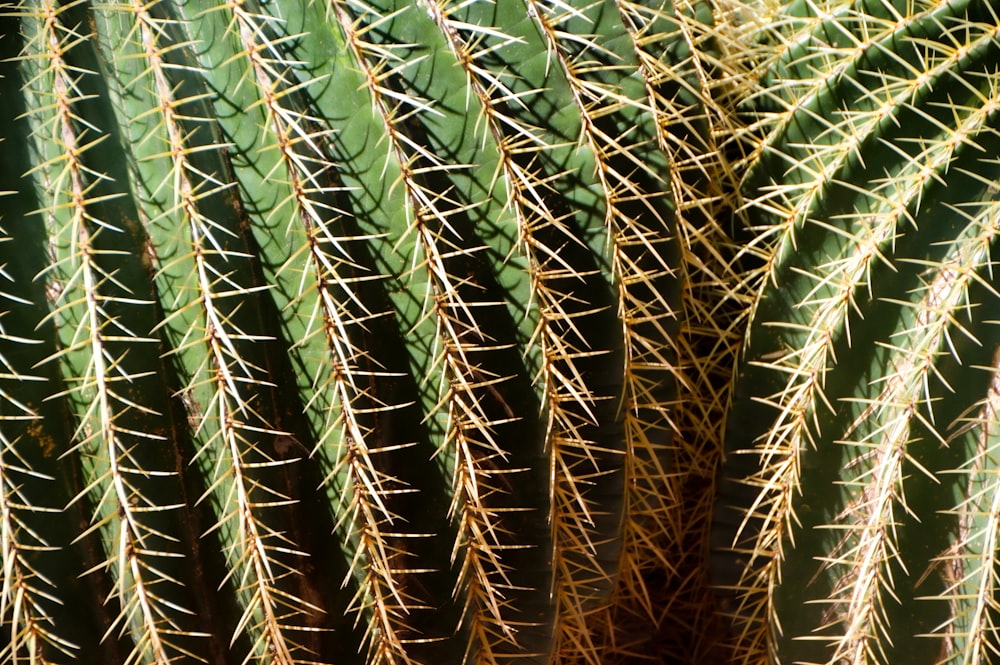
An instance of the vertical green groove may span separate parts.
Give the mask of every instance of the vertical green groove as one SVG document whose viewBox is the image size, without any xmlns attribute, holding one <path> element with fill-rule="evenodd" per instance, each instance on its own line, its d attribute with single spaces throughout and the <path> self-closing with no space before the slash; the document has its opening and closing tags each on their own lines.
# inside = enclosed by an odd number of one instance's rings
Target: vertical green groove
<svg viewBox="0 0 1000 665">
<path fill-rule="evenodd" d="M 469 636 L 459 652 L 484 663 L 508 655 L 522 630 L 530 631 L 535 618 L 517 599 L 538 586 L 536 581 L 525 583 L 517 566 L 510 563 L 525 534 L 514 527 L 527 506 L 509 489 L 532 461 L 534 417 L 517 357 L 513 327 L 495 280 L 510 283 L 513 270 L 501 263 L 512 247 L 511 230 L 494 218 L 503 204 L 493 198 L 492 168 L 478 156 L 487 137 L 481 131 L 466 136 L 464 117 L 475 100 L 466 99 L 464 75 L 454 66 L 444 43 L 428 36 L 438 34 L 417 7 L 405 5 L 363 8 L 347 3 L 337 8 L 342 27 L 364 71 L 376 115 L 383 120 L 390 157 L 399 170 L 398 185 L 408 211 L 404 226 L 388 229 L 400 263 L 392 271 L 403 276 L 400 286 L 411 300 L 398 310 L 405 329 L 433 342 L 422 355 L 412 356 L 413 370 L 420 383 L 431 441 L 451 478 L 453 497 L 448 512 L 455 530 L 452 557 L 453 591 L 462 609 L 462 634 Z M 415 59 L 410 42 L 428 40 L 435 57 Z M 356 14 L 360 24 L 356 28 L 348 18 Z"/>
<path fill-rule="evenodd" d="M 605 646 L 637 638 L 622 625 L 624 615 L 612 616 L 612 606 L 626 603 L 629 594 L 652 617 L 649 596 L 631 585 L 641 585 L 639 567 L 657 567 L 657 553 L 642 551 L 643 541 L 657 538 L 667 516 L 655 498 L 643 495 L 645 482 L 656 487 L 665 480 L 665 454 L 675 427 L 670 410 L 674 402 L 676 356 L 670 352 L 679 314 L 676 307 L 680 270 L 674 214 L 667 178 L 673 177 L 661 148 L 657 118 L 645 110 L 652 100 L 638 69 L 636 48 L 622 21 L 621 8 L 610 3 L 590 5 L 572 13 L 557 3 L 529 3 L 548 45 L 563 72 L 581 121 L 580 138 L 593 155 L 611 246 L 612 273 L 618 292 L 616 309 L 623 326 L 624 385 L 621 405 L 623 445 L 620 459 L 605 459 L 595 471 L 613 476 L 620 464 L 626 500 L 614 507 L 592 489 L 585 498 L 595 506 L 585 525 L 567 523 L 561 535 L 557 526 L 556 549 L 565 548 L 567 559 L 582 558 L 588 563 L 571 562 L 576 570 L 561 601 L 559 657 L 567 661 L 601 662 L 606 658 L 594 636 L 605 633 Z M 608 506 L 610 520 L 621 519 L 625 529 L 621 553 L 600 554 L 588 532 L 602 533 L 600 506 Z M 567 479 L 572 486 L 588 474 L 573 467 Z M 624 581 L 613 597 L 610 588 L 616 574 Z M 592 40 L 578 40 L 575 34 L 593 34 Z M 585 494 L 574 486 L 571 493 Z"/>
<path fill-rule="evenodd" d="M 353 281 L 339 283 L 341 307 L 357 316 L 358 359 L 359 380 L 351 388 L 359 398 L 356 431 L 345 431 L 346 444 L 353 447 L 342 455 L 338 467 L 351 477 L 341 493 L 344 508 L 363 517 L 351 529 L 367 549 L 354 556 L 355 575 L 372 580 L 372 591 L 360 590 L 356 604 L 368 623 L 368 654 L 373 662 L 417 662 L 457 652 L 461 647 L 444 638 L 452 634 L 459 619 L 450 602 L 453 581 L 444 562 L 451 547 L 446 518 L 448 498 L 442 488 L 441 467 L 434 462 L 440 429 L 425 426 L 424 409 L 437 405 L 439 385 L 433 375 L 428 376 L 435 340 L 433 319 L 420 320 L 424 290 L 408 254 L 413 245 L 399 243 L 413 213 L 405 187 L 395 184 L 401 176 L 394 122 L 387 122 L 385 112 L 394 113 L 384 101 L 373 77 L 387 66 L 375 45 L 369 43 L 363 17 L 347 4 L 331 4 L 318 16 L 331 23 L 328 34 L 313 35 L 312 62 L 325 62 L 330 49 L 338 54 L 327 79 L 319 79 L 309 88 L 326 120 L 341 129 L 329 137 L 329 149 L 343 185 L 338 209 L 352 211 L 344 226 L 359 238 L 344 266 Z M 426 566 L 424 556 L 439 562 L 433 567 Z M 418 639 L 437 640 L 421 644 Z"/>
<path fill-rule="evenodd" d="M 53 364 L 42 362 L 56 351 L 54 328 L 45 322 L 49 309 L 44 282 L 35 280 L 37 266 L 45 262 L 46 230 L 39 214 L 39 193 L 30 181 L 34 149 L 21 88 L 26 84 L 18 61 L 23 45 L 16 19 L 5 17 L 0 21 L 4 38 L 0 43 L 3 126 L 17 130 L 4 133 L 4 159 L 0 161 L 0 190 L 3 194 L 0 216 L 3 314 L 0 318 L 0 363 L 4 367 L 0 380 L 0 501 L 3 584 L 0 600 L 0 618 L 7 640 L 0 649 L 0 660 L 13 663 L 34 657 L 38 663 L 60 662 L 68 658 L 95 663 L 102 654 L 98 642 L 102 629 L 97 603 L 88 599 L 87 587 L 79 578 L 87 566 L 82 560 L 83 544 L 72 545 L 80 511 L 64 509 L 74 496 L 73 481 L 77 465 L 60 464 L 59 457 L 71 446 L 68 415 L 65 404 L 46 400 L 59 378 Z"/>
<path fill-rule="evenodd" d="M 223 190 L 232 188 L 226 162 L 204 101 L 208 93 L 189 54 L 180 45 L 182 32 L 169 6 L 123 8 L 117 4 L 108 8 L 110 41 L 127 36 L 125 45 L 141 51 L 121 63 L 140 62 L 136 74 L 144 84 L 129 89 L 135 79 L 124 78 L 126 105 L 140 92 L 150 96 L 137 128 L 136 182 L 149 241 L 143 252 L 155 268 L 166 319 L 158 325 L 174 349 L 168 356 L 178 376 L 175 393 L 186 412 L 185 425 L 191 425 L 196 458 L 209 477 L 197 493 L 209 492 L 217 513 L 200 527 L 220 534 L 231 570 L 211 582 L 214 587 L 226 581 L 238 589 L 242 604 L 223 629 L 223 650 L 230 641 L 225 632 L 250 635 L 250 645 L 234 639 L 238 650 L 249 648 L 259 658 L 272 650 L 289 663 L 299 651 L 316 648 L 311 639 L 287 635 L 311 620 L 285 617 L 285 607 L 314 609 L 314 603 L 296 600 L 297 554 L 274 520 L 275 506 L 296 501 L 296 476 L 280 468 L 288 451 L 280 445 L 274 396 L 268 392 L 269 349 L 259 316 L 263 298 L 245 305 L 243 294 L 260 292 L 249 255 L 239 201 Z"/>
<path fill-rule="evenodd" d="M 576 368 L 608 361 L 607 351 L 599 351 L 604 339 L 575 339 L 559 328 L 574 315 L 569 313 L 576 307 L 587 309 L 586 299 L 566 308 L 560 290 L 546 291 L 558 283 L 557 271 L 546 267 L 548 251 L 556 261 L 573 262 L 593 260 L 569 251 L 553 251 L 553 241 L 583 245 L 571 223 L 553 208 L 555 186 L 574 190 L 569 176 L 586 175 L 590 169 L 573 166 L 571 154 L 537 120 L 535 103 L 552 104 L 552 98 L 535 98 L 543 89 L 551 95 L 553 86 L 567 93 L 565 76 L 549 76 L 543 69 L 522 70 L 521 79 L 506 80 L 506 59 L 530 43 L 539 44 L 539 36 L 513 2 L 485 11 L 469 11 L 474 8 L 428 5 L 428 9 L 449 41 L 449 47 L 466 70 L 472 89 L 483 105 L 483 119 L 500 150 L 500 173 L 504 176 L 507 197 L 512 202 L 532 280 L 546 295 L 539 299 L 535 338 L 543 357 L 544 394 L 549 403 L 549 448 L 553 494 L 563 507 L 552 513 L 554 555 L 559 562 L 553 584 L 557 597 L 556 622 L 565 623 L 567 615 L 582 619 L 583 605 L 597 601 L 594 591 L 610 582 L 610 573 L 592 557 L 598 555 L 589 534 L 597 519 L 618 521 L 618 508 L 604 509 L 599 486 L 614 486 L 616 480 L 602 477 L 591 491 L 575 484 L 603 476 L 618 462 L 616 453 L 595 448 L 591 458 L 574 460 L 570 451 L 589 426 L 575 421 L 565 402 L 570 401 L 596 415 L 596 403 L 609 395 L 607 385 L 595 393 L 582 380 Z M 571 360 L 570 346 L 581 349 L 578 358 L 590 355 L 590 360 Z M 604 316 L 601 306 L 575 316 Z M 602 418 L 611 432 L 618 417 Z M 580 152 L 580 160 L 591 160 L 591 153 Z M 590 224 L 601 219 L 589 211 Z M 567 554 L 568 546 L 577 547 L 576 554 Z M 556 64 L 540 61 L 536 67 Z M 598 286 L 592 296 L 602 297 Z M 594 370 L 594 378 L 604 374 Z"/>
<path fill-rule="evenodd" d="M 732 99 L 741 99 L 750 88 L 736 56 L 746 47 L 727 20 L 724 4 L 696 2 L 650 3 L 618 2 L 618 8 L 636 54 L 650 110 L 656 122 L 656 140 L 667 161 L 665 171 L 673 201 L 671 273 L 652 283 L 636 282 L 631 297 L 640 312 L 648 311 L 647 303 L 660 303 L 661 319 L 638 317 L 634 325 L 640 339 L 634 373 L 647 379 L 648 393 L 638 393 L 653 415 L 633 418 L 633 425 L 662 422 L 665 407 L 671 432 L 648 431 L 659 447 L 647 451 L 633 442 L 634 452 L 626 459 L 634 467 L 631 514 L 625 536 L 626 558 L 612 607 L 612 630 L 606 638 L 606 660 L 628 661 L 619 645 L 630 642 L 629 653 L 657 652 L 666 660 L 702 662 L 725 659 L 724 624 L 717 619 L 705 560 L 721 439 L 746 297 L 734 260 L 736 251 L 728 224 L 740 203 L 733 199 L 737 177 L 728 161 L 741 153 L 740 122 L 729 107 Z M 657 620 L 657 631 L 648 632 L 648 617 L 686 616 L 691 624 Z"/>
</svg>

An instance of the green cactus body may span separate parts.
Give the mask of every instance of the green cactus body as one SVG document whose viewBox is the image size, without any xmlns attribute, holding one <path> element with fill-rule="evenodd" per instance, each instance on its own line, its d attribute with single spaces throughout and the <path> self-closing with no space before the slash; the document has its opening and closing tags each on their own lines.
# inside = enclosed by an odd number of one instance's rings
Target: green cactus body
<svg viewBox="0 0 1000 665">
<path fill-rule="evenodd" d="M 754 220 L 770 243 L 730 420 L 728 477 L 738 479 L 723 490 L 722 503 L 742 506 L 721 543 L 733 542 L 746 570 L 733 585 L 746 654 L 764 646 L 778 662 L 854 663 L 987 662 L 993 631 L 992 497 L 987 497 L 996 326 L 990 253 L 996 233 L 997 130 L 996 16 L 986 3 L 861 3 L 810 9 L 789 7 L 780 32 L 781 53 L 765 66 L 759 109 L 768 134 L 757 150 L 744 185 Z"/>
<path fill-rule="evenodd" d="M 4 162 L 0 171 L 4 295 L 0 419 L 4 583 L 0 611 L 9 642 L 0 658 L 12 662 L 500 663 L 520 659 L 597 663 L 619 660 L 655 637 L 655 593 L 643 586 L 672 567 L 658 547 L 678 520 L 666 491 L 674 442 L 685 260 L 677 220 L 710 169 L 688 165 L 673 136 L 710 143 L 690 50 L 679 23 L 699 9 L 627 3 L 485 2 L 38 2 L 3 5 Z"/>
<path fill-rule="evenodd" d="M 81 0 L 0 2 L 0 296 L 0 610 L 2 663 L 505 663 L 519 661 L 605 665 L 636 662 L 827 663 L 985 663 L 996 654 L 998 341 L 992 254 L 998 225 L 998 16 L 986 0 L 732 3 L 546 0 Z"/>
</svg>

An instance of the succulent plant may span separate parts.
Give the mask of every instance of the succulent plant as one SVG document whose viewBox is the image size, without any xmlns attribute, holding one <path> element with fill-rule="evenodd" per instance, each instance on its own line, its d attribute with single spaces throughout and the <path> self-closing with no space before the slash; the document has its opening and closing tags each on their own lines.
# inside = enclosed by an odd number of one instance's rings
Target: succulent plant
<svg viewBox="0 0 1000 665">
<path fill-rule="evenodd" d="M 0 2 L 0 562 L 0 662 L 49 663 L 573 663 L 988 663 L 1000 649 L 997 558 L 998 294 L 991 261 L 1000 202 L 1000 17 L 986 0 L 775 2 L 631 0 L 193 0 Z"/>
<path fill-rule="evenodd" d="M 729 419 L 726 466 L 717 521 L 717 579 L 736 620 L 738 662 L 813 663 L 987 663 L 996 658 L 998 493 L 996 468 L 998 304 L 992 252 L 998 228 L 1000 48 L 998 15 L 990 2 L 859 2 L 789 3 L 774 11 L 758 39 L 755 75 L 759 92 L 744 106 L 762 139 L 749 159 L 742 188 L 755 237 L 748 247 L 761 259 L 758 291 Z"/>
<path fill-rule="evenodd" d="M 687 601 L 706 622 L 705 520 L 685 520 L 686 506 L 710 509 L 712 460 L 734 342 L 729 265 L 719 210 L 729 205 L 725 151 L 727 112 L 712 101 L 727 85 L 709 5 L 632 2 L 357 0 L 58 2 L 0 3 L 0 137 L 0 275 L 4 305 L 0 319 L 0 535 L 4 581 L 0 598 L 4 662 L 89 663 L 247 662 L 494 663 L 520 659 L 598 663 L 662 653 L 663 613 Z M 681 403 L 683 385 L 715 397 Z"/>
</svg>

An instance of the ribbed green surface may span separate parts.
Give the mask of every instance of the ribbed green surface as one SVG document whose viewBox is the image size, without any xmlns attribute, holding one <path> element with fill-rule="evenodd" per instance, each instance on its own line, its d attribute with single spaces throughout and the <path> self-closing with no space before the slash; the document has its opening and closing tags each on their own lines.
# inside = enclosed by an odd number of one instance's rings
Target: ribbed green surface
<svg viewBox="0 0 1000 665">
<path fill-rule="evenodd" d="M 265 2 L 39 2 L 3 3 L 1 245 L 4 306 L 0 343 L 0 480 L 2 496 L 4 662 L 169 663 L 286 663 L 599 662 L 624 658 L 656 634 L 657 610 L 640 584 L 670 569 L 653 545 L 671 529 L 662 487 L 669 470 L 681 295 L 681 256 L 674 201 L 683 180 L 676 155 L 665 119 L 692 116 L 688 136 L 708 138 L 698 93 L 680 94 L 666 73 L 685 81 L 694 67 L 671 6 L 603 3 Z M 675 44 L 680 56 L 661 56 L 657 44 Z"/>
<path fill-rule="evenodd" d="M 1000 316 L 992 255 L 1000 216 L 999 15 L 986 0 L 738 3 L 653 0 L 158 0 L 139 2 L 25 0 L 0 3 L 0 620 L 0 663 L 486 663 L 980 664 L 995 660 L 1000 522 L 996 460 Z"/>
<path fill-rule="evenodd" d="M 985 663 L 995 648 L 996 553 L 992 472 L 998 303 L 991 254 L 997 232 L 998 132 L 997 15 L 988 3 L 859 3 L 789 6 L 775 18 L 777 51 L 761 72 L 764 90 L 752 104 L 768 133 L 751 162 L 744 186 L 753 222 L 770 243 L 729 424 L 727 478 L 720 501 L 719 544 L 737 543 L 737 552 L 718 561 L 721 578 L 734 585 L 732 600 L 746 654 L 765 646 L 777 663 Z"/>
</svg>

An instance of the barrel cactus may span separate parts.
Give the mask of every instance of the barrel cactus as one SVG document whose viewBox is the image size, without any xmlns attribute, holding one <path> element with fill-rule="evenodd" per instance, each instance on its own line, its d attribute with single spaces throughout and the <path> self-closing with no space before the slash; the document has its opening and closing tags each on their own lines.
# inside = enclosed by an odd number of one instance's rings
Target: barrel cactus
<svg viewBox="0 0 1000 665">
<path fill-rule="evenodd" d="M 1000 409 L 997 296 L 991 253 L 1000 217 L 999 17 L 986 0 L 773 2 L 662 0 L 128 0 L 0 2 L 0 561 L 0 661 L 16 663 L 556 663 L 986 663 L 996 658 L 999 514 L 995 429 Z"/>
<path fill-rule="evenodd" d="M 683 520 L 686 504 L 710 508 L 712 457 L 681 439 L 713 439 L 723 399 L 681 404 L 682 385 L 724 394 L 726 361 L 739 337 L 718 304 L 732 294 L 720 211 L 731 204 L 723 153 L 728 114 L 713 101 L 727 85 L 711 8 L 698 3 L 390 0 L 27 1 L 0 4 L 0 192 L 0 323 L 0 535 L 3 572 L 0 661 L 41 663 L 495 663 L 522 660 L 599 663 L 667 654 L 664 614 L 687 598 L 699 617 L 710 616 L 703 557 L 669 556 L 705 539 L 707 520 Z M 702 479 L 683 497 L 680 467 Z"/>
<path fill-rule="evenodd" d="M 760 280 L 729 419 L 726 463 L 717 512 L 715 570 L 724 604 L 735 618 L 736 661 L 796 663 L 994 663 L 998 646 L 998 532 L 1000 516 L 997 458 L 999 328 L 997 280 L 992 255 L 1000 225 L 1000 90 L 998 16 L 992 2 L 861 2 L 789 3 L 763 17 L 751 58 L 759 88 L 744 107 L 761 141 L 747 161 L 743 187 L 751 230 L 747 263 Z"/>
</svg>

